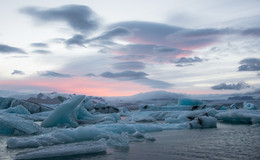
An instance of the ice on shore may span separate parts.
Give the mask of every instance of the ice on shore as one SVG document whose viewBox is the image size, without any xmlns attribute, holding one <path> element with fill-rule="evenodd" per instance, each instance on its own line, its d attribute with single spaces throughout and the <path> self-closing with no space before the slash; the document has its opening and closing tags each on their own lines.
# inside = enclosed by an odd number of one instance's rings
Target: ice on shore
<svg viewBox="0 0 260 160">
<path fill-rule="evenodd" d="M 7 135 L 29 135 L 41 133 L 42 130 L 41 127 L 32 121 L 31 120 L 27 120 L 13 114 L 9 114 L 5 113 L 7 114 L 0 114 L 0 134 Z"/>
<path fill-rule="evenodd" d="M 31 159 L 44 158 L 48 158 L 62 156 L 67 156 L 83 154 L 87 154 L 96 153 L 105 152 L 107 147 L 106 145 L 106 141 L 103 139 L 102 139 L 98 141 L 91 141 L 66 144 L 57 145 L 45 147 L 40 148 L 31 150 L 26 152 L 21 152 L 17 154 L 13 158 L 17 160 L 24 159 Z"/>
</svg>

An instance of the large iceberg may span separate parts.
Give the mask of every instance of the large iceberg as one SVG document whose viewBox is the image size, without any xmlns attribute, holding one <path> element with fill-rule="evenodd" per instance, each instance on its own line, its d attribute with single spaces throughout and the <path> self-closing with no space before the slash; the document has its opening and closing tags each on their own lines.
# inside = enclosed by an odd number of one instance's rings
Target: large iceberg
<svg viewBox="0 0 260 160">
<path fill-rule="evenodd" d="M 41 126 L 44 127 L 52 127 L 57 126 L 61 127 L 65 126 L 70 127 L 77 127 L 78 125 L 77 120 L 76 122 L 76 117 L 74 117 L 74 111 L 75 109 L 85 97 L 84 95 L 79 95 L 75 96 L 56 107 L 56 109 L 42 122 Z"/>
<path fill-rule="evenodd" d="M 106 146 L 106 142 L 104 139 L 100 139 L 102 140 L 96 141 L 82 142 L 67 144 L 58 145 L 45 147 L 35 149 L 25 152 L 21 152 L 15 155 L 14 159 L 18 160 L 19 159 L 29 159 L 46 158 L 62 156 L 67 156 L 74 155 L 85 154 L 96 153 L 105 152 L 107 147 Z"/>
</svg>

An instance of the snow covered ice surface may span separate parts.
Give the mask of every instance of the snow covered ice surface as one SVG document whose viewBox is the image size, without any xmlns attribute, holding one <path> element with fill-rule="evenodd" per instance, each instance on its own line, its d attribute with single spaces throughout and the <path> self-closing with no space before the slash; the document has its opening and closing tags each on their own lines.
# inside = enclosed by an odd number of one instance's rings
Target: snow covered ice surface
<svg viewBox="0 0 260 160">
<path fill-rule="evenodd" d="M 220 104 L 217 106 L 208 104 L 204 101 L 194 99 L 180 98 L 177 103 L 172 103 L 160 105 L 155 105 L 149 104 L 140 106 L 138 110 L 129 110 L 126 108 L 118 108 L 115 106 L 110 106 L 101 99 L 96 98 L 97 102 L 93 103 L 93 97 L 88 97 L 81 95 L 75 95 L 53 108 L 53 110 L 37 112 L 32 112 L 31 104 L 26 103 L 10 107 L 12 100 L 7 98 L 1 99 L 0 120 L 0 134 L 11 136 L 6 138 L 5 142 L 8 149 L 14 151 L 11 155 L 14 159 L 28 159 L 52 157 L 94 153 L 107 151 L 107 145 L 109 149 L 124 150 L 131 150 L 131 146 L 135 143 L 150 143 L 150 146 L 157 142 L 156 133 L 163 132 L 183 130 L 198 133 L 203 130 L 217 129 L 220 122 L 249 124 L 253 127 L 259 127 L 260 123 L 260 113 L 259 106 L 252 102 L 246 102 L 232 103 L 228 105 L 224 104 Z M 175 138 L 173 133 L 169 138 Z M 18 154 L 15 150 L 19 150 Z"/>
</svg>

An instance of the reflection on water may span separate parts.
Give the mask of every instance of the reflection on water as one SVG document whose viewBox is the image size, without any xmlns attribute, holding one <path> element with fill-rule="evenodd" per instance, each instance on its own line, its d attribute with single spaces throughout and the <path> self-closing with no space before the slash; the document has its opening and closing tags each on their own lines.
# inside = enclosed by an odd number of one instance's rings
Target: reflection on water
<svg viewBox="0 0 260 160">
<path fill-rule="evenodd" d="M 108 148 L 106 153 L 100 154 L 84 155 L 64 157 L 52 158 L 54 160 L 98 160 L 102 159 L 107 160 L 123 159 L 130 160 L 136 159 L 149 160 L 167 160 L 171 159 L 182 160 L 210 159 L 227 160 L 231 159 L 236 160 L 240 159 L 245 160 L 250 159 L 255 160 L 260 159 L 260 126 L 255 127 L 248 125 L 233 125 L 218 123 L 218 128 L 199 130 L 201 129 L 188 130 L 174 130 L 150 133 L 156 138 L 156 142 L 131 142 L 129 150 L 123 150 L 111 148 Z M 9 155 L 13 155 L 20 150 L 9 150 L 5 148 L 5 143 L 6 137 L 1 137 L 0 142 L 0 160 L 10 159 Z"/>
</svg>

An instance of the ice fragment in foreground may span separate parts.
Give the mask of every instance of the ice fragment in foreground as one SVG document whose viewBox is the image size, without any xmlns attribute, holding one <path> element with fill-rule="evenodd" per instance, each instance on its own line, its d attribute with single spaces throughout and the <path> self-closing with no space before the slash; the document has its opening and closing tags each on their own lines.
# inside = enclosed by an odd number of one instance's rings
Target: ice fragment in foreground
<svg viewBox="0 0 260 160">
<path fill-rule="evenodd" d="M 30 151 L 26 152 L 21 152 L 17 154 L 15 154 L 17 155 L 13 158 L 17 160 L 20 159 L 27 159 L 46 158 L 62 156 L 76 155 L 83 154 L 98 153 L 107 151 L 106 150 L 106 143 L 104 139 L 102 139 L 98 141 L 92 141 L 75 143 L 65 144 L 51 146 L 47 147 L 43 147 L 38 149 L 34 149 Z"/>
<path fill-rule="evenodd" d="M 7 113 L 3 114 L 0 114 L 0 134 L 9 135 L 27 135 L 36 134 L 41 132 L 41 127 L 37 125 L 37 124 L 32 121 L 23 119 L 23 118 L 16 116 L 12 114 L 8 114 Z"/>
</svg>

